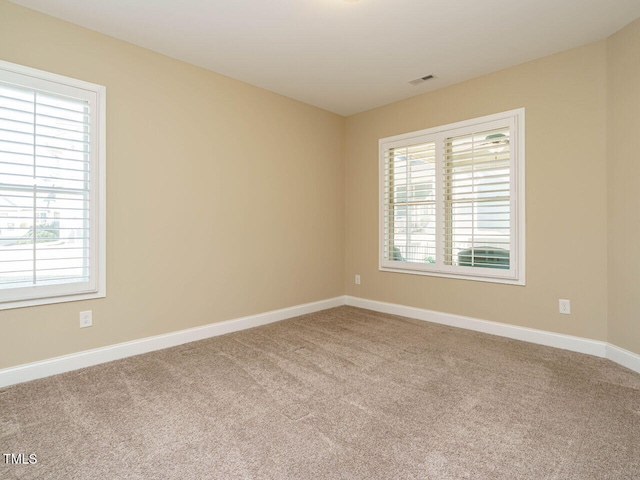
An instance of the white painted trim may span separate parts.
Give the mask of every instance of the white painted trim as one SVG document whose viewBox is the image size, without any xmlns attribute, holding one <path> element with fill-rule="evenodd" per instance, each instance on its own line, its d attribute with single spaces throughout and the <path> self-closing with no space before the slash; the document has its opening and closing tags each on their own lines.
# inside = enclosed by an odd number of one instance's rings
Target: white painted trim
<svg viewBox="0 0 640 480">
<path fill-rule="evenodd" d="M 501 323 L 446 313 L 389 303 L 382 302 L 351 296 L 346 296 L 346 304 L 352 306 L 429 322 L 471 330 L 533 343 L 606 358 L 636 372 L 640 373 L 640 355 L 628 351 L 605 342 L 579 337 Z"/>
<path fill-rule="evenodd" d="M 640 373 L 640 355 L 605 342 L 468 317 L 350 296 L 341 296 L 320 301 L 220 322 L 207 325 L 71 354 L 0 370 L 0 388 L 16 384 L 132 356 L 255 327 L 327 309 L 345 305 L 461 328 L 587 354 L 605 358 Z"/>
<path fill-rule="evenodd" d="M 108 346 L 21 365 L 0 370 L 0 388 L 16 384 L 107 362 L 208 338 L 259 326 L 343 305 L 345 304 L 345 296 L 333 298 L 230 320 L 210 324 L 193 328 L 145 338 Z"/>
<path fill-rule="evenodd" d="M 607 353 L 606 357 L 612 361 L 636 372 L 640 373 L 640 355 L 621 348 L 611 344 L 607 344 Z"/>
</svg>

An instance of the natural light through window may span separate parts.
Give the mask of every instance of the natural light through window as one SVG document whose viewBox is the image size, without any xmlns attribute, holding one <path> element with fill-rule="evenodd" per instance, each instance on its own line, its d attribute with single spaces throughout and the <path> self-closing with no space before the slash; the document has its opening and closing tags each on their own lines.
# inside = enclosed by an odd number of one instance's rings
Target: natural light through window
<svg viewBox="0 0 640 480">
<path fill-rule="evenodd" d="M 380 270 L 444 276 L 519 284 L 524 284 L 524 110 L 518 110 L 380 140 L 380 229 Z"/>
<path fill-rule="evenodd" d="M 0 63 L 0 291 L 1 307 L 9 307 L 104 296 L 104 121 L 103 117 L 104 87 L 6 63 Z"/>
</svg>

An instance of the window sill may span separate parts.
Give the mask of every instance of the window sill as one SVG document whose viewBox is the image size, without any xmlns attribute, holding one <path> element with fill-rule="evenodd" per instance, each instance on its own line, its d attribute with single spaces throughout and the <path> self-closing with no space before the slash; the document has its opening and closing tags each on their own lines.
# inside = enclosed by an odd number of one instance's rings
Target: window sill
<svg viewBox="0 0 640 480">
<path fill-rule="evenodd" d="M 0 310 L 4 310 L 52 304 L 102 298 L 106 298 L 106 292 L 102 291 L 96 292 L 63 295 L 59 296 L 30 299 L 9 301 L 0 303 Z"/>
<path fill-rule="evenodd" d="M 503 278 L 481 275 L 453 274 L 441 272 L 412 269 L 395 268 L 383 266 L 379 266 L 379 271 L 384 272 L 417 275 L 437 277 L 462 280 L 486 282 L 521 286 L 525 286 L 525 282 L 524 278 Z"/>
</svg>

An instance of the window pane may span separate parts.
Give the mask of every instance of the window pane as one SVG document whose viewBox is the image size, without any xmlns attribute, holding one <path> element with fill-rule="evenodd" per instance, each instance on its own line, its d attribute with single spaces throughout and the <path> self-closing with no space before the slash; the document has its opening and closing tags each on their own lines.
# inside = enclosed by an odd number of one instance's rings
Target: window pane
<svg viewBox="0 0 640 480">
<path fill-rule="evenodd" d="M 0 289 L 84 282 L 89 280 L 90 252 L 89 196 L 90 138 L 90 114 L 88 101 L 0 84 Z"/>
<path fill-rule="evenodd" d="M 435 207 L 435 143 L 431 142 L 386 151 L 385 174 L 385 258 L 392 261 L 419 263 L 434 263 L 436 256 Z"/>
<path fill-rule="evenodd" d="M 510 232 L 511 223 L 510 210 L 511 175 L 510 168 L 510 133 L 508 128 L 500 128 L 446 139 L 444 165 L 445 228 L 444 239 L 445 248 L 444 257 L 445 264 L 491 268 L 509 268 Z"/>
<path fill-rule="evenodd" d="M 38 239 L 36 247 L 36 278 L 39 284 L 68 283 L 80 281 L 86 281 L 88 275 L 89 247 L 89 215 L 87 194 L 61 193 L 49 190 L 41 191 L 37 203 L 36 215 L 38 224 Z"/>
</svg>

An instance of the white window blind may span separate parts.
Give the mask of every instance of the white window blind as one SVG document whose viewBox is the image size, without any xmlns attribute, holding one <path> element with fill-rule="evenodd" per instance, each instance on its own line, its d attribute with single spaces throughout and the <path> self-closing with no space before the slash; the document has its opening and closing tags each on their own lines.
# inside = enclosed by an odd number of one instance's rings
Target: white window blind
<svg viewBox="0 0 640 480">
<path fill-rule="evenodd" d="M 444 229 L 445 241 L 444 246 L 445 264 L 508 269 L 510 261 L 509 255 L 511 240 L 511 177 L 509 140 L 510 132 L 509 128 L 500 128 L 446 139 L 444 158 Z"/>
<path fill-rule="evenodd" d="M 384 239 L 384 254 L 386 259 L 396 260 L 402 258 L 417 262 L 434 262 L 436 255 L 436 207 L 435 188 L 436 180 L 435 157 L 435 143 L 427 142 L 386 150 L 385 154 L 384 217 L 385 226 Z"/>
<path fill-rule="evenodd" d="M 2 62 L 0 66 L 0 308 L 77 299 L 68 296 L 87 295 L 104 296 L 104 160 L 103 156 L 104 126 L 99 110 L 104 100 L 104 88 L 90 84 Z"/>
<path fill-rule="evenodd" d="M 432 275 L 520 284 L 524 284 L 524 113 L 522 109 L 380 140 L 380 270 Z"/>
</svg>

